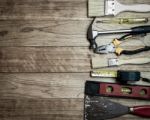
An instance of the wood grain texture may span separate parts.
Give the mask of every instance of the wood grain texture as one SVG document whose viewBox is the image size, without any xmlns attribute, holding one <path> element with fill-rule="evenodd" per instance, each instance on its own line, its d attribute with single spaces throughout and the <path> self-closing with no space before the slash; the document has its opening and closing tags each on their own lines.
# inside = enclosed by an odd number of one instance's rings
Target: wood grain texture
<svg viewBox="0 0 150 120">
<path fill-rule="evenodd" d="M 1 120 L 40 120 L 82 120 L 83 106 L 83 99 L 37 99 L 24 99 L 20 98 L 14 99 L 8 99 L 2 98 L 4 99 L 0 99 L 0 114 Z"/>
<path fill-rule="evenodd" d="M 26 73 L 28 74 L 22 73 L 16 74 L 4 73 L 6 74 L 1 73 L 0 76 L 0 111 L 0 118 L 6 120 L 49 120 L 47 119 L 54 120 L 83 120 L 84 99 L 84 91 L 83 87 L 85 82 L 85 80 L 90 79 L 88 73 L 58 73 L 60 74 L 54 73 L 41 73 L 43 74 L 36 73 L 32 74 Z M 150 104 L 150 102 L 148 101 L 143 100 L 127 99 L 129 100 L 114 98 L 107 98 L 113 101 L 118 102 L 122 104 L 130 106 L 135 105 L 139 105 Z M 142 120 L 143 118 L 136 117 L 131 115 L 127 115 L 120 118 L 115 119 L 117 120 L 119 119 L 128 120 L 126 119 L 131 120 L 135 119 Z M 92 78 L 96 81 L 98 79 Z"/>
<path fill-rule="evenodd" d="M 0 79 L 1 77 L 0 84 L 0 93 L 1 97 L 6 97 L 12 99 L 10 98 L 18 97 L 31 98 L 42 99 L 61 98 L 83 98 L 84 94 L 84 84 L 86 80 L 90 79 L 89 74 L 87 73 L 39 73 L 41 74 L 37 73 L 32 74 L 26 73 L 28 74 L 23 73 L 15 74 L 10 74 L 5 73 L 1 74 L 0 75 Z"/>
<path fill-rule="evenodd" d="M 1 29 L 0 30 L 0 46 L 18 46 L 16 47 L 23 46 L 75 46 L 79 47 L 83 46 L 87 47 L 89 46 L 89 42 L 87 39 L 86 35 L 87 29 L 91 20 L 40 20 L 33 21 L 29 20 L 20 20 L 14 21 L 16 20 L 11 20 L 9 21 L 0 21 L 0 25 Z M 99 20 L 104 20 L 102 19 L 97 19 L 95 20 L 93 29 L 96 30 L 102 31 L 103 30 L 112 30 L 112 28 L 121 29 L 130 28 L 134 26 L 137 26 L 137 24 L 133 25 L 129 25 L 123 24 L 124 25 L 116 24 L 105 24 L 95 23 Z M 137 37 L 136 39 L 132 39 L 129 41 L 124 43 L 123 46 L 142 46 L 146 44 L 150 44 L 148 37 L 142 38 L 144 37 Z M 96 40 L 99 46 L 100 45 L 107 44 L 113 40 L 114 38 L 118 38 L 123 35 L 122 34 L 120 35 L 116 34 L 118 35 L 111 35 L 107 36 L 107 35 L 102 36 L 98 36 Z M 139 24 L 142 25 L 146 25 L 144 24 Z M 147 25 L 149 24 L 148 22 Z"/>
<path fill-rule="evenodd" d="M 87 15 L 86 8 L 86 0 L 48 0 L 25 0 L 27 1 L 21 0 L 2 0 L 4 1 L 0 1 L 0 19 L 6 20 L 11 19 L 22 19 L 20 20 L 27 19 L 65 19 L 78 19 L 87 18 L 86 15 Z"/>
<path fill-rule="evenodd" d="M 93 53 L 89 51 L 87 47 L 38 47 L 1 47 L 0 50 L 0 72 L 13 72 L 11 73 L 18 72 L 24 72 L 28 73 L 39 72 L 88 72 L 91 70 L 91 66 L 90 62 L 91 60 L 91 56 L 95 56 L 94 55 Z M 109 69 L 125 69 L 134 70 L 145 71 L 149 71 L 149 64 L 145 64 L 143 65 L 138 65 L 140 66 L 134 65 L 123 65 L 119 67 L 112 67 Z M 145 54 L 142 53 L 131 56 L 122 56 L 119 58 L 126 58 L 126 59 L 139 57 L 143 57 L 149 55 L 150 52 L 146 52 Z M 116 54 L 111 54 L 107 55 L 100 55 L 106 58 L 106 60 L 109 58 L 114 58 Z"/>
<path fill-rule="evenodd" d="M 1 73 L 0 76 L 0 93 L 1 97 L 9 99 L 13 98 L 17 98 L 21 97 L 27 99 L 25 98 L 38 99 L 36 100 L 40 99 L 67 98 L 84 98 L 84 85 L 86 81 L 86 80 L 90 80 L 106 82 L 115 82 L 115 80 L 114 79 L 102 78 L 90 78 L 90 77 L 89 73 L 29 73 L 16 73 L 12 74 L 8 73 Z M 144 77 L 149 78 L 150 78 L 149 72 L 143 72 Z M 150 85 L 150 84 L 141 81 L 137 84 L 147 85 Z M 126 104 L 128 103 L 126 102 L 125 102 Z"/>
<path fill-rule="evenodd" d="M 92 56 L 98 56 L 88 49 L 89 43 L 86 37 L 87 29 L 92 19 L 87 17 L 87 0 L 15 0 L 0 0 L 0 120 L 83 120 L 84 100 L 84 84 L 86 80 L 105 81 L 105 80 L 112 81 L 114 79 L 108 79 L 90 78 L 90 74 L 91 66 L 90 61 Z M 118 68 L 117 67 L 109 68 L 114 70 L 121 69 L 148 71 L 142 73 L 149 78 L 150 64 L 146 65 L 138 66 L 122 66 Z M 138 100 L 117 99 L 111 99 L 126 105 L 139 105 L 150 104 L 150 101 Z M 143 118 L 139 118 L 131 115 L 127 115 L 120 118 L 116 118 L 115 120 L 143 120 Z M 140 47 L 141 43 L 137 41 L 135 45 L 125 44 L 124 48 L 130 49 Z M 113 36 L 109 37 L 102 37 L 103 41 L 98 44 L 104 44 L 112 40 Z M 112 28 L 112 25 L 98 25 L 96 29 Z M 144 16 L 148 14 L 140 15 L 142 14 L 123 14 L 121 16 L 128 16 L 133 15 L 132 17 Z M 147 52 L 132 56 L 134 57 L 141 56 L 148 56 L 150 52 Z M 102 55 L 99 57 L 117 57 L 113 54 L 108 55 Z M 131 58 L 131 56 L 120 56 L 124 58 Z M 142 2 L 137 0 L 133 2 Z M 131 2 L 130 0 L 126 2 Z"/>
<path fill-rule="evenodd" d="M 0 72 L 82 72 L 89 71 L 90 67 L 90 61 L 89 57 L 87 53 L 89 52 L 87 48 L 66 47 L 61 47 L 57 48 L 53 47 L 1 47 L 0 54 L 1 52 L 0 65 Z"/>
<path fill-rule="evenodd" d="M 0 116 L 2 120 L 38 120 L 36 119 L 43 120 L 83 120 L 83 110 L 84 104 L 83 99 L 37 99 L 24 99 L 20 98 L 14 99 L 15 98 L 10 99 L 2 98 L 0 100 L 0 112 L 1 110 Z M 145 119 L 137 117 L 130 115 L 125 115 L 125 116 L 118 118 L 113 119 L 113 120 L 117 120 L 121 119 L 126 120 L 137 120 L 135 119 L 142 120 L 148 120 L 146 119 Z M 134 100 L 129 100 L 132 104 L 133 105 L 135 103 Z M 143 104 L 142 102 L 141 106 Z"/>
<path fill-rule="evenodd" d="M 86 38 L 86 33 L 90 20 L 33 20 L 35 21 L 29 20 L 9 20 L 11 21 L 5 20 L 7 21 L 0 21 L 0 46 L 89 46 L 89 43 L 87 39 Z"/>
</svg>

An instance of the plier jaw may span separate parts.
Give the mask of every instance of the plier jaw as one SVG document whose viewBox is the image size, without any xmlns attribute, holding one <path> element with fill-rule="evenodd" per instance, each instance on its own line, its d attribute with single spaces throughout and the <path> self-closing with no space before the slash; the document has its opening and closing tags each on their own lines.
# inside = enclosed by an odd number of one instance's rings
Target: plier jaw
<svg viewBox="0 0 150 120">
<path fill-rule="evenodd" d="M 115 45 L 113 43 L 109 43 L 111 44 L 105 45 L 100 46 L 95 49 L 95 53 L 100 54 L 114 53 L 116 48 L 115 49 Z"/>
</svg>

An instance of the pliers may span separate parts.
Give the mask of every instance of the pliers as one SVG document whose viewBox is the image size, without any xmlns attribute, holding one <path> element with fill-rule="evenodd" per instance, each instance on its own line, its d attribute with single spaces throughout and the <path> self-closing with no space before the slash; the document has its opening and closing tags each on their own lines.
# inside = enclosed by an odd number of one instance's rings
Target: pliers
<svg viewBox="0 0 150 120">
<path fill-rule="evenodd" d="M 150 46 L 146 46 L 135 50 L 125 50 L 122 48 L 118 46 L 123 42 L 123 41 L 128 39 L 134 36 L 134 34 L 127 34 L 118 39 L 114 39 L 110 44 L 100 46 L 95 49 L 95 53 L 100 54 L 115 53 L 119 56 L 120 55 L 122 54 L 131 55 L 146 51 L 149 51 L 150 50 Z M 144 36 L 146 35 L 145 33 Z"/>
</svg>

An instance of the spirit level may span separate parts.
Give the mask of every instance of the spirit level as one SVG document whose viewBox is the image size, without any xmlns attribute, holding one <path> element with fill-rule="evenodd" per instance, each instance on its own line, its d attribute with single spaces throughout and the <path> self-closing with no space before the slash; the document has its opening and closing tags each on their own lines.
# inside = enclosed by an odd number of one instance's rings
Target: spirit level
<svg viewBox="0 0 150 120">
<path fill-rule="evenodd" d="M 85 87 L 85 94 L 94 96 L 97 95 L 106 96 L 119 97 L 136 98 L 141 99 L 145 99 L 150 100 L 150 87 L 146 86 L 140 86 L 123 85 L 108 83 L 103 83 L 91 81 L 87 81 Z"/>
</svg>

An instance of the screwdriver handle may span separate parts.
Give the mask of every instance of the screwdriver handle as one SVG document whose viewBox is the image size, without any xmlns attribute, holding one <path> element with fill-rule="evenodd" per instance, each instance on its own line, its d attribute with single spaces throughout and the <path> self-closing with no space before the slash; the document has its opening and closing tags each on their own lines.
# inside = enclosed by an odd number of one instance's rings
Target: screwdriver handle
<svg viewBox="0 0 150 120">
<path fill-rule="evenodd" d="M 137 34 L 150 33 L 150 25 L 146 25 L 148 26 L 139 26 L 131 28 L 132 32 L 131 30 L 131 33 Z"/>
<path fill-rule="evenodd" d="M 131 113 L 135 115 L 137 115 L 143 117 L 148 117 L 149 119 L 150 115 L 150 105 L 145 105 L 141 106 L 136 106 L 132 108 L 130 108 Z"/>
</svg>

